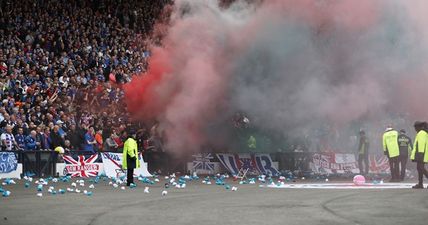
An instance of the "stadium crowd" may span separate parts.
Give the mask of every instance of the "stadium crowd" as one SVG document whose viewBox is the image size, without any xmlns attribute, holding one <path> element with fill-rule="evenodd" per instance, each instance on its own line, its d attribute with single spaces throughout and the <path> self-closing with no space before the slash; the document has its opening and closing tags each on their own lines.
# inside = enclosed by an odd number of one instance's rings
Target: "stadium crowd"
<svg viewBox="0 0 428 225">
<path fill-rule="evenodd" d="M 28 0 L 16 1 L 0 0 L 0 119 L 0 128 L 2 149 L 7 150 L 21 149 L 26 150 L 53 149 L 59 145 L 68 150 L 73 150 L 93 152 L 100 151 L 119 151 L 129 129 L 138 129 L 141 143 L 156 136 L 155 126 L 151 129 L 146 129 L 144 125 L 131 122 L 123 100 L 124 94 L 122 84 L 128 82 L 137 74 L 141 74 L 146 70 L 149 53 L 146 42 L 149 38 L 155 22 L 165 5 L 170 4 L 169 0 L 143 1 L 122 0 Z"/>
</svg>

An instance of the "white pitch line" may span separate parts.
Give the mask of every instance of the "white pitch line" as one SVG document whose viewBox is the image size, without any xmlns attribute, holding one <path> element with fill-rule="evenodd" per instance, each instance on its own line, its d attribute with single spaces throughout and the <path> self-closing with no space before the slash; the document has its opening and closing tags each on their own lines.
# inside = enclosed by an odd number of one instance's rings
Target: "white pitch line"
<svg viewBox="0 0 428 225">
<path fill-rule="evenodd" d="M 260 185 L 260 187 L 265 188 L 272 188 L 293 189 L 411 189 L 411 187 L 415 184 L 407 183 L 392 183 L 376 184 L 372 184 L 368 183 L 363 185 L 356 185 L 353 183 L 315 183 L 311 184 L 289 184 L 279 185 L 279 186 L 275 184 L 267 185 Z"/>
</svg>

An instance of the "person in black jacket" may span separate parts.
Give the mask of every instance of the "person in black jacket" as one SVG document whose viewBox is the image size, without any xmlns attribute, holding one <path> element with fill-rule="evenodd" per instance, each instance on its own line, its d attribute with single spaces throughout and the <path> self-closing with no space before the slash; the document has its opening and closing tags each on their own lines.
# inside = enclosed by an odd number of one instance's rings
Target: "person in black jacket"
<svg viewBox="0 0 428 225">
<path fill-rule="evenodd" d="M 81 148 L 82 143 L 84 142 L 84 138 L 81 131 L 75 127 L 77 126 L 73 124 L 72 124 L 68 133 L 67 134 L 67 140 L 71 141 L 70 142 L 70 145 L 76 150 L 80 150 Z"/>
<path fill-rule="evenodd" d="M 369 142 L 364 130 L 360 130 L 359 134 L 360 134 L 359 144 L 358 149 L 358 164 L 360 172 L 360 173 L 364 175 L 369 173 L 369 153 L 368 155 L 369 147 Z M 363 161 L 364 163 L 364 168 L 363 165 Z"/>
<path fill-rule="evenodd" d="M 50 134 L 51 144 L 53 149 L 54 149 L 59 146 L 64 147 L 64 141 L 62 137 L 60 136 L 59 131 L 59 126 L 55 125 L 53 129 Z"/>
<path fill-rule="evenodd" d="M 409 154 L 412 149 L 412 142 L 410 138 L 406 135 L 406 131 L 403 129 L 401 129 L 398 137 L 399 151 L 400 152 L 398 160 L 399 160 L 400 166 L 400 180 L 403 181 L 405 177 L 406 167 L 407 162 L 408 160 Z"/>
</svg>

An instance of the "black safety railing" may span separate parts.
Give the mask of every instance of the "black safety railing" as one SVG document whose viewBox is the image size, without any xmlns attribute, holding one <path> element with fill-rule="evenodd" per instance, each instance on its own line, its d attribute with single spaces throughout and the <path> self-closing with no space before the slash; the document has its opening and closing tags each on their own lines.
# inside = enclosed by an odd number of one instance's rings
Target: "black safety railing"
<svg viewBox="0 0 428 225">
<path fill-rule="evenodd" d="M 28 175 L 39 177 L 58 176 L 56 169 L 56 164 L 59 162 L 63 163 L 63 160 L 58 153 L 52 150 L 48 149 L 42 149 L 40 150 L 11 150 L 13 151 L 0 150 L 0 154 L 2 152 L 14 153 L 19 163 L 23 164 L 22 165 L 22 172 L 23 176 Z M 73 156 L 82 155 L 86 155 L 101 154 L 85 151 L 68 151 L 64 154 Z M 101 157 L 98 157 L 98 162 L 101 162 Z"/>
<path fill-rule="evenodd" d="M 60 174 L 56 170 L 56 164 L 64 162 L 60 154 L 52 150 L 46 149 L 40 150 L 16 150 L 10 151 L 0 150 L 0 152 L 12 152 L 16 155 L 18 162 L 22 164 L 22 175 L 31 175 L 37 177 L 57 176 Z M 172 159 L 170 155 L 163 152 L 143 152 L 144 161 L 149 163 L 149 171 L 178 172 L 176 171 L 186 172 L 186 162 L 191 161 L 192 157 L 180 158 L 181 159 L 176 158 Z M 272 153 L 271 156 L 273 160 L 278 162 L 278 169 L 282 171 L 286 170 L 289 171 L 310 171 L 309 164 L 312 158 L 313 153 L 303 152 L 289 152 L 283 153 Z M 65 155 L 77 156 L 82 155 L 86 156 L 95 154 L 99 154 L 97 162 L 101 163 L 102 161 L 101 152 L 95 152 L 83 151 L 66 151 Z"/>
<path fill-rule="evenodd" d="M 23 174 L 31 174 L 38 177 L 51 176 L 56 174 L 55 168 L 56 170 L 56 161 L 58 157 L 57 153 L 51 150 L 16 150 L 8 151 L 2 150 L 1 152 L 5 152 L 14 153 L 16 158 L 17 158 L 18 162 L 22 164 Z"/>
<path fill-rule="evenodd" d="M 273 161 L 277 161 L 278 163 L 278 169 L 281 171 L 301 171 L 303 172 L 310 171 L 310 163 L 312 159 L 313 155 L 313 153 L 307 152 L 282 152 L 280 153 L 275 153 L 271 154 L 272 156 Z"/>
<path fill-rule="evenodd" d="M 10 151 L 0 150 L 0 153 L 5 152 L 14 153 L 19 163 L 22 163 L 22 176 L 31 175 L 37 177 L 42 177 L 57 176 L 60 174 L 56 170 L 56 164 L 64 162 L 60 154 L 52 150 L 47 149 L 43 150 L 16 150 Z M 150 173 L 161 171 L 166 174 L 170 172 L 186 172 L 186 163 L 193 160 L 191 156 L 176 158 L 169 154 L 156 152 L 143 152 L 144 161 L 148 163 Z M 283 152 L 279 153 L 271 153 L 272 160 L 278 162 L 278 167 L 279 171 L 298 171 L 303 173 L 311 171 L 310 164 L 313 158 L 313 152 Z M 102 161 L 101 152 L 93 152 L 83 151 L 67 151 L 65 155 L 77 156 L 82 155 L 86 156 L 95 154 L 99 155 L 97 162 L 101 163 Z M 407 168 L 410 169 L 414 169 L 413 163 L 408 163 Z M 215 157 L 212 161 L 214 162 L 218 161 Z"/>
</svg>

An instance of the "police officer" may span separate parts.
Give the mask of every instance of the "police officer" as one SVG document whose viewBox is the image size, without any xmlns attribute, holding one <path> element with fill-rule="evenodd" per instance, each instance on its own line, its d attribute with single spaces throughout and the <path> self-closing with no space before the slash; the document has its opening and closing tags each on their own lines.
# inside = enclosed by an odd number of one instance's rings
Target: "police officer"
<svg viewBox="0 0 428 225">
<path fill-rule="evenodd" d="M 140 167 L 140 163 L 138 159 L 138 147 L 136 139 L 136 134 L 135 130 L 129 130 L 129 135 L 127 139 L 124 144 L 123 151 L 122 168 L 127 170 L 127 186 L 130 186 L 132 182 L 133 183 L 134 183 L 133 179 L 134 169 Z"/>
<path fill-rule="evenodd" d="M 368 153 L 369 147 L 369 142 L 364 130 L 360 130 L 359 134 L 360 134 L 359 144 L 358 151 L 358 164 L 360 172 L 360 173 L 364 175 L 369 173 L 369 157 Z M 363 161 L 364 163 L 364 169 L 363 166 Z"/>
<path fill-rule="evenodd" d="M 410 138 L 406 135 L 406 131 L 403 129 L 401 129 L 398 137 L 399 151 L 399 158 L 398 158 L 400 166 L 400 180 L 403 181 L 405 177 L 406 167 L 406 166 L 408 159 L 409 153 L 410 153 L 412 149 L 411 144 L 412 143 Z"/>
<path fill-rule="evenodd" d="M 426 122 L 420 122 L 418 121 L 414 123 L 415 132 L 416 131 L 417 133 L 415 139 L 413 148 L 411 154 L 411 159 L 412 161 L 417 163 L 418 180 L 418 184 L 417 184 L 411 188 L 419 189 L 423 188 L 423 176 L 425 175 L 426 178 L 428 178 L 428 172 L 425 168 L 423 164 L 428 163 L 427 143 L 428 145 L 428 134 L 426 130 L 428 127 Z"/>
<path fill-rule="evenodd" d="M 399 163 L 398 159 L 399 153 L 398 136 L 398 132 L 391 127 L 393 126 L 388 126 L 384 134 L 383 135 L 383 146 L 384 154 L 388 156 L 391 173 L 391 178 L 390 182 L 396 182 L 400 180 L 399 175 Z"/>
</svg>

